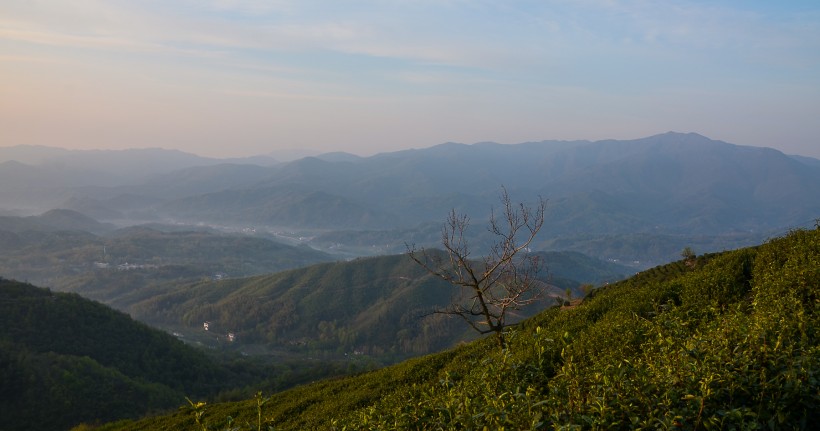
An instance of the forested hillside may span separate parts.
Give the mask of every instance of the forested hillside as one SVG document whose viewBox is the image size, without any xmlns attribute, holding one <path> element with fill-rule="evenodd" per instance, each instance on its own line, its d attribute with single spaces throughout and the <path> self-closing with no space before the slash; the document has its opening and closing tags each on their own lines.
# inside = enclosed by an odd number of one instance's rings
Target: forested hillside
<svg viewBox="0 0 820 431">
<path fill-rule="evenodd" d="M 600 288 L 575 307 L 554 307 L 510 330 L 510 347 L 503 352 L 487 338 L 452 350 L 350 378 L 322 382 L 243 403 L 206 404 L 171 415 L 104 427 L 125 430 L 179 429 L 194 426 L 197 417 L 203 429 L 224 429 L 229 419 L 245 430 L 268 424 L 278 429 L 554 429 L 633 429 L 637 428 L 728 429 L 811 429 L 820 419 L 820 375 L 820 229 L 795 231 L 760 246 L 688 259 L 645 271 L 627 280 Z"/>
<path fill-rule="evenodd" d="M 346 353 L 369 357 L 388 362 L 442 350 L 472 337 L 472 333 L 460 320 L 432 312 L 447 306 L 457 292 L 452 286 L 431 275 L 403 254 L 359 259 L 347 262 L 324 263 L 263 276 L 215 281 L 210 280 L 165 287 L 124 307 L 133 317 L 157 326 L 199 337 L 201 341 L 216 344 L 216 337 L 233 334 L 232 348 L 242 351 L 264 351 L 268 353 L 297 353 L 314 357 L 337 357 Z M 547 268 L 539 276 L 551 286 L 543 300 L 512 318 L 520 320 L 556 303 L 556 297 L 564 298 L 568 289 L 577 298 L 582 284 L 599 284 L 624 278 L 629 268 L 590 258 L 580 253 L 538 253 Z M 204 322 L 209 322 L 209 339 L 202 339 Z"/>
<path fill-rule="evenodd" d="M 129 316 L 74 294 L 57 293 L 27 284 L 0 278 L 0 391 L 0 430 L 45 430 L 67 429 L 82 422 L 88 424 L 126 418 L 135 418 L 176 408 L 188 396 L 215 399 L 241 399 L 259 390 L 274 391 L 317 380 L 356 372 L 368 365 L 346 361 L 326 361 L 280 358 L 248 357 L 211 352 L 188 346 L 173 336 L 132 320 Z"/>
<path fill-rule="evenodd" d="M 26 284 L 0 279 L 0 371 L 2 386 L 0 397 L 0 416 L 3 430 L 64 429 L 83 421 L 106 420 L 139 416 L 153 410 L 166 409 L 182 402 L 187 394 L 207 395 L 214 392 L 214 383 L 226 381 L 229 374 L 200 352 L 185 345 L 171 336 L 133 321 L 126 315 L 73 294 L 56 293 Z"/>
</svg>

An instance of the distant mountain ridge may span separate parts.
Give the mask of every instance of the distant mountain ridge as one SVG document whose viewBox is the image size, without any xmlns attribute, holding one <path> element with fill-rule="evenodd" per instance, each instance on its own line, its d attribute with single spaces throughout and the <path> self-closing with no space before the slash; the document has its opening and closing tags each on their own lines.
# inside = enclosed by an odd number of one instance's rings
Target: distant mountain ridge
<svg viewBox="0 0 820 431">
<path fill-rule="evenodd" d="M 223 159 L 204 157 L 182 151 L 157 148 L 149 148 L 114 150 L 70 150 L 54 147 L 21 145 L 9 147 L 0 147 L 0 163 L 14 162 L 31 167 L 77 171 L 92 172 L 99 177 L 97 185 L 122 185 L 151 180 L 157 175 L 170 173 L 181 169 L 228 164 L 239 164 L 265 166 L 270 166 L 280 163 L 269 156 Z"/>
<path fill-rule="evenodd" d="M 757 243 L 767 232 L 805 225 L 820 214 L 820 166 L 791 157 L 773 149 L 742 146 L 712 140 L 697 134 L 669 133 L 635 140 L 575 141 L 547 141 L 508 145 L 485 143 L 470 145 L 448 143 L 421 150 L 409 150 L 338 162 L 307 157 L 271 170 L 267 179 L 222 195 L 210 194 L 169 203 L 159 210 L 180 218 L 199 217 L 204 220 L 325 229 L 404 229 L 426 222 L 440 221 L 453 208 L 478 221 L 486 219 L 502 184 L 516 199 L 527 200 L 539 195 L 549 200 L 547 222 L 541 236 L 543 241 L 594 235 L 600 236 L 649 234 L 664 238 L 680 235 L 732 235 L 731 244 L 707 246 L 712 251 Z M 324 202 L 338 202 L 332 205 L 308 205 L 304 197 L 317 192 L 325 194 Z M 243 194 L 255 197 L 245 205 L 225 198 Z M 675 257 L 667 253 L 648 260 L 662 261 Z M 601 257 L 643 259 L 648 257 L 597 255 Z M 402 245 L 402 238 L 393 238 L 393 244 Z M 740 233 L 748 237 L 736 242 Z M 276 201 L 275 208 L 264 207 Z"/>
<path fill-rule="evenodd" d="M 451 209 L 468 214 L 479 225 L 488 218 L 501 186 L 506 187 L 515 201 L 527 201 L 539 196 L 549 200 L 547 219 L 539 244 L 580 244 L 574 238 L 647 235 L 666 242 L 666 250 L 679 246 L 667 238 L 707 236 L 718 238 L 705 252 L 748 245 L 792 227 L 804 227 L 820 215 L 820 160 L 786 155 L 777 150 L 731 144 L 692 133 L 670 132 L 640 139 L 588 141 L 543 141 L 508 145 L 486 142 L 469 145 L 454 143 L 360 157 L 342 153 L 331 153 L 271 166 L 208 163 L 158 175 L 140 183 L 116 187 L 103 185 L 66 188 L 46 186 L 60 183 L 54 178 L 31 190 L 10 185 L 24 167 L 0 165 L 0 178 L 10 177 L 0 185 L 0 198 L 10 196 L 3 201 L 46 199 L 82 212 L 85 201 L 95 217 L 197 223 L 311 231 L 323 234 L 332 231 L 393 231 L 389 246 L 395 250 L 407 240 L 398 234 L 429 223 L 440 223 Z M 651 256 L 600 254 L 596 257 L 663 262 L 675 257 L 666 252 Z M 431 246 L 439 240 L 433 235 L 418 242 Z M 132 196 L 131 202 L 142 201 L 141 207 L 118 197 Z M 47 178 L 51 173 L 41 171 L 33 176 Z M 588 249 L 572 248 L 587 253 Z"/>
<path fill-rule="evenodd" d="M 75 211 L 63 209 L 54 209 L 37 216 L 19 217 L 0 216 L 0 231 L 6 231 L 18 233 L 24 233 L 28 231 L 82 231 L 92 233 L 102 233 L 114 230 L 114 226 L 102 223 L 84 214 Z"/>
<path fill-rule="evenodd" d="M 593 192 L 619 203 L 621 209 L 596 201 L 597 208 L 584 208 L 634 218 L 636 224 L 676 230 L 723 231 L 730 225 L 737 229 L 777 227 L 808 220 L 820 211 L 820 169 L 771 149 L 739 146 L 709 139 L 697 134 L 668 133 L 631 141 L 549 141 L 512 145 L 486 143 L 473 145 L 444 144 L 426 149 L 381 154 L 356 161 L 330 162 L 314 158 L 301 159 L 273 170 L 267 179 L 250 187 L 257 190 L 268 189 L 276 196 L 276 190 L 295 189 L 306 193 L 320 191 L 359 203 L 390 216 L 398 226 L 441 218 L 451 204 L 451 199 L 442 199 L 442 206 L 426 209 L 418 203 L 435 201 L 439 197 L 462 194 L 475 205 L 466 204 L 470 210 L 483 206 L 481 217 L 487 216 L 488 205 L 477 204 L 496 194 L 502 184 L 519 196 L 541 195 L 549 199 L 573 199 Z M 247 221 L 311 227 L 310 223 L 288 215 L 276 216 L 272 220 L 248 215 Z M 220 207 L 219 198 L 205 206 Z M 363 223 L 359 227 L 386 227 Z M 784 207 L 790 207 L 788 214 L 781 211 Z M 201 212 L 203 208 L 195 206 L 194 212 Z"/>
</svg>

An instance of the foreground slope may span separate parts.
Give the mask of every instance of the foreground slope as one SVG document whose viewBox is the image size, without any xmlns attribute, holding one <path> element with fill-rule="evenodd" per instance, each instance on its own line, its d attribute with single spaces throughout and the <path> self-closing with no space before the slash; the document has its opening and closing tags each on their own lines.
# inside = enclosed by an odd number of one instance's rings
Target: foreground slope
<svg viewBox="0 0 820 431">
<path fill-rule="evenodd" d="M 483 429 L 613 428 L 754 429 L 805 429 L 820 421 L 820 348 L 817 334 L 820 317 L 820 229 L 795 232 L 762 245 L 659 267 L 600 289 L 575 308 L 552 308 L 514 328 L 509 351 L 500 352 L 485 340 L 352 378 L 325 381 L 274 395 L 261 408 L 261 417 L 278 429 Z M 205 405 L 204 424 L 211 429 L 223 428 L 229 415 L 239 423 L 257 424 L 257 402 L 251 400 L 240 403 Z M 105 429 L 178 429 L 195 424 L 190 411 L 181 411 L 176 415 L 111 426 Z"/>
</svg>

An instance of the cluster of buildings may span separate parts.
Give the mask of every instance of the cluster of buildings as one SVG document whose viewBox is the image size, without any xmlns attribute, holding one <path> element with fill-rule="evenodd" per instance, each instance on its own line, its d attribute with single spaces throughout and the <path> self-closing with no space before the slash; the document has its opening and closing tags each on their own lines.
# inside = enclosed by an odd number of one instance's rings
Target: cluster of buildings
<svg viewBox="0 0 820 431">
<path fill-rule="evenodd" d="M 228 341 L 229 342 L 233 342 L 236 340 L 236 336 L 234 332 L 228 332 L 226 336 Z M 203 328 L 206 332 L 210 330 L 210 322 L 206 321 L 204 322 L 203 323 Z"/>
</svg>

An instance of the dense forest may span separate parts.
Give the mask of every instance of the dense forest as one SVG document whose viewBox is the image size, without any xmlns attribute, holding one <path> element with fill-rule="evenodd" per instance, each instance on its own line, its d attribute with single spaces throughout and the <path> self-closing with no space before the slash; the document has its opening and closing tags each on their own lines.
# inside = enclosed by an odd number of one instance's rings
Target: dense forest
<svg viewBox="0 0 820 431">
<path fill-rule="evenodd" d="M 128 316 L 73 294 L 55 293 L 28 285 L 0 279 L 0 324 L 4 329 L 0 337 L 2 357 L 3 391 L 0 414 L 4 419 L 4 429 L 26 429 L 23 425 L 46 421 L 40 429 L 57 429 L 88 418 L 103 420 L 139 415 L 152 409 L 166 408 L 181 399 L 180 394 L 195 393 L 202 397 L 212 391 L 211 382 L 227 379 L 225 373 L 202 353 L 184 345 L 173 337 L 131 320 Z"/>
<path fill-rule="evenodd" d="M 139 417 L 172 409 L 184 402 L 186 396 L 225 399 L 248 396 L 257 390 L 280 390 L 297 384 L 351 372 L 361 368 L 357 364 L 310 361 L 279 361 L 272 363 L 259 358 L 247 358 L 210 354 L 187 345 L 170 335 L 133 320 L 125 314 L 74 294 L 53 292 L 27 284 L 0 278 L 0 387 L 0 430 L 44 430 L 67 429 L 81 422 L 91 423 Z"/>
<path fill-rule="evenodd" d="M 350 378 L 325 381 L 237 403 L 191 403 L 175 414 L 103 426 L 104 430 L 206 429 L 257 429 L 267 425 L 279 429 L 592 429 L 679 428 L 690 429 L 809 429 L 820 420 L 820 349 L 817 332 L 820 321 L 820 230 L 798 230 L 756 247 L 686 259 L 645 271 L 623 281 L 597 289 L 578 306 L 553 307 L 509 330 L 510 346 L 502 352 L 491 340 L 483 339 L 449 350 Z"/>
</svg>

